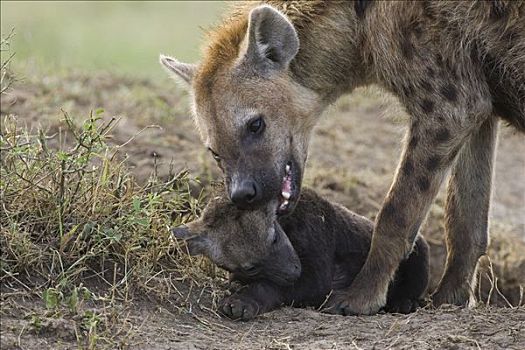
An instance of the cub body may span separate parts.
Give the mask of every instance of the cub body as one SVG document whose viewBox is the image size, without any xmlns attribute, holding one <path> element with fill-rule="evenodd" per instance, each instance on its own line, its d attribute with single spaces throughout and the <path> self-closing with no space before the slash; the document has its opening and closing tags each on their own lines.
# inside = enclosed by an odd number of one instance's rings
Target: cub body
<svg viewBox="0 0 525 350">
<path fill-rule="evenodd" d="M 370 248 L 373 226 L 371 221 L 346 209 L 342 206 L 323 199 L 310 189 L 304 189 L 293 213 L 287 216 L 277 218 L 271 211 L 267 213 L 263 210 L 246 211 L 237 209 L 225 199 L 216 199 L 205 209 L 201 219 L 173 231 L 176 237 L 186 239 L 190 254 L 202 254 L 207 256 L 215 263 L 231 272 L 231 279 L 242 283 L 243 287 L 222 302 L 221 311 L 226 315 L 235 319 L 247 320 L 283 305 L 320 307 L 332 290 L 349 287 L 365 262 Z M 413 311 L 427 288 L 429 271 L 428 258 L 428 247 L 424 239 L 419 235 L 412 251 L 400 265 L 389 288 L 386 307 L 387 311 L 407 313 Z"/>
</svg>

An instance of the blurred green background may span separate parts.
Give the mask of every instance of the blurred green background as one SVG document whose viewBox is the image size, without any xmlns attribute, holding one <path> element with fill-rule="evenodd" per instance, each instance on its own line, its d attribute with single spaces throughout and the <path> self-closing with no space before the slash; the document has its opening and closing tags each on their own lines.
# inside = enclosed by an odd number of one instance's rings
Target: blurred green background
<svg viewBox="0 0 525 350">
<path fill-rule="evenodd" d="M 39 1 L 30 2 L 0 1 L 2 38 L 14 27 L 16 34 L 10 48 L 16 53 L 14 68 L 20 71 L 77 69 L 85 71 L 96 70 L 103 70 L 143 77 L 160 77 L 165 75 L 158 63 L 158 53 L 163 53 L 172 55 L 183 61 L 194 61 L 198 59 L 204 35 L 204 29 L 218 22 L 227 5 L 224 1 L 137 2 L 133 1 L 121 2 L 61 2 Z"/>
</svg>

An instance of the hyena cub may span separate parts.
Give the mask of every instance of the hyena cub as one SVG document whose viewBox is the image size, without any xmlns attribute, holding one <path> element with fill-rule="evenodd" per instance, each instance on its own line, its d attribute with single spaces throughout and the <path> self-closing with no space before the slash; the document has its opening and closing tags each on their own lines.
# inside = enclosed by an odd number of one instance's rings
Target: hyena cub
<svg viewBox="0 0 525 350">
<path fill-rule="evenodd" d="M 348 288 L 366 260 L 370 245 L 374 225 L 371 221 L 348 210 L 342 206 L 325 200 L 310 189 L 304 189 L 296 208 L 289 216 L 276 217 L 274 205 L 266 209 L 248 210 L 237 209 L 227 198 L 215 197 L 207 206 L 199 219 L 184 226 L 173 229 L 174 237 L 185 240 L 190 254 L 207 256 L 219 266 L 231 272 L 231 280 L 240 282 L 244 286 L 221 303 L 220 311 L 231 318 L 247 320 L 283 305 L 320 307 L 332 289 Z M 416 308 L 427 287 L 429 271 L 428 246 L 423 237 L 418 236 L 412 251 L 400 265 L 389 287 L 385 311 L 407 313 Z"/>
</svg>

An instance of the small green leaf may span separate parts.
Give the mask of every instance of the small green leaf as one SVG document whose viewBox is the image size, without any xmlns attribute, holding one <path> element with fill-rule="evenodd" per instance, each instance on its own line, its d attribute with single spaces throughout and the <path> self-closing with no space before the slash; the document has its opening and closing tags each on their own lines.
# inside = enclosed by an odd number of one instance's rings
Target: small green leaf
<svg viewBox="0 0 525 350">
<path fill-rule="evenodd" d="M 37 315 L 32 315 L 31 317 L 30 324 L 36 329 L 34 330 L 40 331 L 40 330 L 42 327 L 42 319 Z"/>
<path fill-rule="evenodd" d="M 54 288 L 47 288 L 43 293 L 43 298 L 47 309 L 55 309 L 58 307 L 59 303 L 59 299 L 60 293 Z"/>
<path fill-rule="evenodd" d="M 137 219 L 136 222 L 138 225 L 145 226 L 149 226 L 149 219 L 147 218 L 143 218 L 141 219 Z"/>
<path fill-rule="evenodd" d="M 86 301 L 91 300 L 92 298 L 92 294 L 88 288 L 84 287 L 82 289 L 82 299 Z"/>
<path fill-rule="evenodd" d="M 133 199 L 133 207 L 135 212 L 139 212 L 140 210 L 140 200 L 136 197 L 134 198 Z"/>
<path fill-rule="evenodd" d="M 68 159 L 69 157 L 67 153 L 63 151 L 59 151 L 56 153 L 58 160 L 63 161 L 69 160 Z"/>
<path fill-rule="evenodd" d="M 78 294 L 78 288 L 74 288 L 69 298 L 68 299 L 68 306 L 71 312 L 75 313 L 77 312 L 78 302 L 79 301 Z"/>
<path fill-rule="evenodd" d="M 112 240 L 116 242 L 120 242 L 120 241 L 122 238 L 122 234 L 120 233 L 115 233 L 112 238 Z"/>
</svg>

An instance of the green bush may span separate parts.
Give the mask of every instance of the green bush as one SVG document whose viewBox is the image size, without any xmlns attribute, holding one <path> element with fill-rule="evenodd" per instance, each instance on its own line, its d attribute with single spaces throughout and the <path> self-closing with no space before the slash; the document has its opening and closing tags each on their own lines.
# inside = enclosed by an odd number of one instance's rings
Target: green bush
<svg viewBox="0 0 525 350">
<path fill-rule="evenodd" d="M 192 180 L 187 172 L 171 175 L 169 181 L 161 181 L 153 175 L 145 185 L 139 187 L 126 167 L 125 157 L 120 153 L 118 146 L 110 146 L 105 142 L 116 122 L 115 118 L 106 120 L 102 117 L 103 111 L 99 110 L 91 115 L 82 125 L 77 126 L 65 112 L 65 131 L 48 137 L 41 131 L 33 135 L 18 125 L 14 116 L 3 119 L 0 135 L 1 160 L 0 177 L 1 206 L 0 211 L 0 242 L 2 246 L 0 280 L 5 286 L 20 285 L 41 290 L 52 288 L 69 291 L 89 280 L 106 281 L 107 286 L 127 297 L 133 290 L 152 290 L 156 276 L 193 276 L 203 271 L 193 268 L 192 261 L 180 249 L 170 236 L 169 228 L 195 216 L 200 209 L 200 198 L 193 198 L 190 193 L 190 184 Z"/>
</svg>

